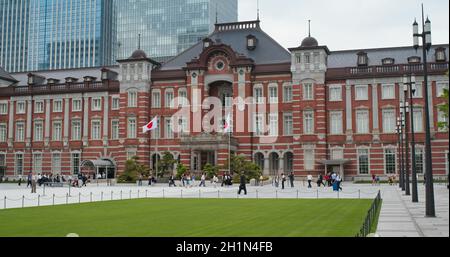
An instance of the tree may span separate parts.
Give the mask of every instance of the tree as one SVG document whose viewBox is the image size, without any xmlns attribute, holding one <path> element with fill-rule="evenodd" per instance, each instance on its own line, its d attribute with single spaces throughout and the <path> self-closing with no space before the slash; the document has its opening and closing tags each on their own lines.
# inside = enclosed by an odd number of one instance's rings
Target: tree
<svg viewBox="0 0 450 257">
<path fill-rule="evenodd" d="M 208 163 L 203 167 L 203 170 L 206 174 L 208 178 L 212 178 L 216 175 L 217 176 L 219 171 L 219 167 L 211 165 L 212 164 Z"/>
<path fill-rule="evenodd" d="M 186 173 L 187 173 L 188 169 L 184 165 L 180 163 L 177 167 L 177 179 L 181 179 L 182 176 Z"/>
<path fill-rule="evenodd" d="M 129 183 L 135 183 L 141 173 L 144 177 L 145 176 L 149 174 L 149 169 L 147 166 L 143 165 L 140 164 L 137 157 L 133 157 L 132 159 L 126 161 L 125 166 L 124 172 L 118 177 L 118 182 Z"/>
<path fill-rule="evenodd" d="M 443 113 L 444 116 L 446 121 L 444 122 L 439 122 L 438 126 L 439 126 L 440 129 L 445 130 L 449 130 L 449 89 L 444 89 L 444 91 L 442 97 L 443 98 L 445 99 L 445 104 L 439 106 L 439 111 Z"/>
<path fill-rule="evenodd" d="M 159 170 L 158 174 L 161 178 L 165 176 L 167 172 L 173 171 L 174 163 L 175 165 L 176 161 L 171 153 L 167 152 L 165 152 L 162 159 L 160 161 L 159 166 Z"/>
<path fill-rule="evenodd" d="M 256 164 L 250 161 L 246 160 L 245 156 L 238 155 L 234 155 L 231 157 L 231 172 L 234 174 L 240 177 L 243 173 L 245 175 L 248 180 L 253 179 L 259 179 L 262 174 L 260 167 Z M 228 171 L 228 164 L 230 160 L 228 160 L 224 169 Z"/>
</svg>

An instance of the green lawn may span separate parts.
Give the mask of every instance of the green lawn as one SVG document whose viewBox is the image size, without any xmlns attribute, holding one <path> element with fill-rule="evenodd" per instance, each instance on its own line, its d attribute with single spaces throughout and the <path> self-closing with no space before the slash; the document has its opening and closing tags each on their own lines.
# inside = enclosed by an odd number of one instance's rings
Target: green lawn
<svg viewBox="0 0 450 257">
<path fill-rule="evenodd" d="M 117 201 L 20 209 L 0 210 L 0 237 L 63 237 L 70 233 L 76 233 L 83 237 L 114 237 L 118 236 L 133 237 L 250 237 L 256 236 L 267 237 L 352 237 L 356 235 L 360 228 L 371 205 L 372 200 L 301 200 L 289 199 L 267 200 L 207 199 L 143 199 L 137 200 Z"/>
</svg>

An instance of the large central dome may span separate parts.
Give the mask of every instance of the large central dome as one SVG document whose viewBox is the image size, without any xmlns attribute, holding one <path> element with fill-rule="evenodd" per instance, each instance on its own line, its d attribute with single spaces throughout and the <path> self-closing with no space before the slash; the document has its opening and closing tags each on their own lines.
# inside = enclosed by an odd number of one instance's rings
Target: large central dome
<svg viewBox="0 0 450 257">
<path fill-rule="evenodd" d="M 146 53 L 142 50 L 138 49 L 139 50 L 135 50 L 132 54 L 130 58 L 131 59 L 147 59 L 147 57 Z"/>
</svg>

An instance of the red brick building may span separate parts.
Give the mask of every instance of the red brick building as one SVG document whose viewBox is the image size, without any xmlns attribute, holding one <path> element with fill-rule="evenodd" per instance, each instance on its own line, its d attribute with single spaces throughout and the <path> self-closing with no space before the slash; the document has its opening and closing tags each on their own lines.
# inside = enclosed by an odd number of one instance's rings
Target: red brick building
<svg viewBox="0 0 450 257">
<path fill-rule="evenodd" d="M 286 50 L 262 30 L 258 21 L 227 24 L 219 24 L 210 36 L 164 64 L 156 63 L 141 50 L 135 51 L 130 58 L 118 61 L 119 65 L 114 67 L 36 72 L 29 74 L 8 74 L 0 71 L 0 174 L 13 177 L 30 171 L 72 174 L 84 166 L 93 166 L 103 173 L 109 171 L 111 176 L 121 171 L 127 158 L 138 156 L 141 162 L 155 168 L 157 156 L 168 152 L 192 171 L 201 171 L 205 164 L 209 163 L 223 167 L 227 161 L 230 149 L 233 154 L 242 154 L 259 165 L 267 176 L 292 171 L 298 176 L 334 170 L 344 174 L 346 179 L 367 179 L 373 174 L 384 176 L 399 173 L 397 119 L 400 114 L 400 102 L 405 99 L 402 80 L 404 76 L 414 74 L 418 80 L 413 109 L 417 143 L 417 162 L 419 173 L 423 173 L 424 161 L 424 89 L 429 91 L 432 128 L 433 171 L 438 177 L 448 174 L 449 137 L 447 131 L 439 131 L 437 124 L 444 119 L 437 107 L 445 101 L 440 97 L 444 87 L 448 89 L 448 45 L 433 46 L 428 56 L 431 87 L 425 89 L 422 85 L 423 66 L 413 47 L 401 47 L 340 51 L 331 51 L 312 37 L 305 38 L 299 47 Z M 159 116 L 159 129 L 144 134 L 141 129 L 155 116 Z M 223 121 L 230 116 L 233 130 L 231 138 L 223 131 Z"/>
</svg>

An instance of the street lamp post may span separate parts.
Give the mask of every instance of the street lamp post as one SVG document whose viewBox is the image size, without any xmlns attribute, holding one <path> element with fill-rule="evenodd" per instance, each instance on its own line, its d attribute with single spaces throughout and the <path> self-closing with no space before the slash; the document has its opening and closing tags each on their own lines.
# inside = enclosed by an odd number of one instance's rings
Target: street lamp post
<svg viewBox="0 0 450 257">
<path fill-rule="evenodd" d="M 404 148 L 405 152 L 404 156 L 405 166 L 404 165 L 405 174 L 404 172 L 405 178 L 404 182 L 405 184 L 405 193 L 407 196 L 411 195 L 410 190 L 410 175 L 409 168 L 410 170 L 409 159 L 409 146 L 408 125 L 408 117 L 407 115 L 409 111 L 409 105 L 405 97 L 404 101 L 402 103 L 401 118 L 403 122 L 404 132 L 403 137 L 404 135 Z"/>
<path fill-rule="evenodd" d="M 429 101 L 428 84 L 428 80 L 427 53 L 431 48 L 432 43 L 431 36 L 431 22 L 428 18 L 425 22 L 423 3 L 422 6 L 422 33 L 419 33 L 419 26 L 416 20 L 413 25 L 414 47 L 417 50 L 419 47 L 419 38 L 422 38 L 423 65 L 424 75 L 424 81 L 425 119 L 425 133 L 426 137 L 425 142 L 425 166 L 426 188 L 426 217 L 436 217 L 435 211 L 434 190 L 433 178 L 432 169 L 432 160 L 431 137 Z"/>
<path fill-rule="evenodd" d="M 404 160 L 403 141 L 403 120 L 400 116 L 397 120 L 397 132 L 399 136 L 399 140 L 400 162 L 400 188 L 404 191 L 406 190 L 405 183 L 405 171 L 404 166 L 405 168 Z"/>
<path fill-rule="evenodd" d="M 411 158 L 412 164 L 412 202 L 417 203 L 419 202 L 418 197 L 417 173 L 416 160 L 416 146 L 415 137 L 414 114 L 414 108 L 413 97 L 417 90 L 416 85 L 416 79 L 414 75 L 410 75 L 409 80 L 407 75 L 404 78 L 404 85 L 405 99 L 408 98 L 408 89 L 409 91 L 409 96 L 410 118 L 411 140 L 412 156 L 412 160 Z"/>
</svg>

